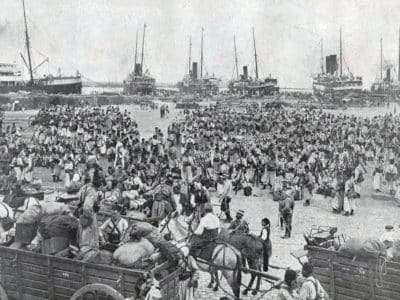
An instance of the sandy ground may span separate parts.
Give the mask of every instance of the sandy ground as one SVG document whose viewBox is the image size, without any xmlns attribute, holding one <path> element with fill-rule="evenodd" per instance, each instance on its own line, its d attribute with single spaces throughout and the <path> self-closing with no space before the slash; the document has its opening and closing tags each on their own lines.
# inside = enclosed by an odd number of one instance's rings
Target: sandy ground
<svg viewBox="0 0 400 300">
<path fill-rule="evenodd" d="M 349 217 L 332 214 L 329 201 L 321 196 L 317 195 L 309 207 L 304 207 L 301 202 L 297 201 L 294 211 L 292 239 L 281 239 L 282 232 L 277 225 L 278 219 L 278 204 L 272 201 L 272 196 L 268 190 L 253 189 L 253 196 L 245 197 L 242 190 L 234 198 L 231 205 L 233 213 L 242 208 L 245 212 L 245 218 L 249 223 L 251 232 L 258 235 L 261 228 L 260 222 L 263 217 L 268 217 L 272 224 L 271 237 L 273 248 L 271 264 L 284 268 L 289 267 L 295 269 L 300 269 L 300 265 L 296 259 L 291 256 L 290 252 L 298 249 L 304 246 L 303 232 L 308 232 L 313 225 L 321 225 L 334 226 L 338 228 L 338 233 L 348 237 L 379 237 L 384 231 L 384 226 L 390 224 L 395 226 L 395 231 L 400 232 L 399 208 L 394 200 L 386 194 L 375 194 L 372 188 L 372 163 L 368 167 L 368 173 L 364 182 L 361 197 L 358 201 L 355 216 Z M 136 106 L 122 106 L 131 112 L 138 123 L 139 129 L 143 136 L 151 135 L 156 125 L 166 131 L 169 122 L 180 114 L 171 106 L 171 114 L 169 119 L 160 120 L 158 111 L 142 111 Z M 23 134 L 29 135 L 31 129 L 28 125 L 26 120 L 36 112 L 26 111 L 24 112 L 6 112 L 5 123 L 7 124 L 14 120 L 24 128 Z M 196 299 L 217 299 L 224 295 L 222 291 L 215 293 L 207 288 L 209 277 L 208 273 L 201 276 L 200 286 L 196 294 Z M 337 113 L 354 114 L 368 116 L 372 116 L 376 114 L 382 114 L 393 111 L 393 106 L 389 109 L 351 109 L 344 111 L 333 111 Z M 50 172 L 45 169 L 39 168 L 35 170 L 35 175 L 42 177 L 45 188 L 50 188 L 56 191 L 63 188 L 60 184 L 55 184 L 51 182 Z M 282 277 L 285 270 L 273 270 L 269 273 Z M 265 296 L 261 299 L 271 299 L 274 293 L 270 293 L 269 297 Z M 267 283 L 263 283 L 262 289 L 270 288 Z M 243 282 L 248 282 L 248 276 L 245 274 Z M 258 299 L 258 297 L 251 297 L 243 299 Z M 53 194 L 47 197 L 53 197 Z"/>
</svg>

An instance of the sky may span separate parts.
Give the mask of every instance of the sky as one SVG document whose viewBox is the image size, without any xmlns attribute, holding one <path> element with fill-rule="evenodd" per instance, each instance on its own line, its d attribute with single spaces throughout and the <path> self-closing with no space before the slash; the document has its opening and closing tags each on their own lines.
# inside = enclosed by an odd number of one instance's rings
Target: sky
<svg viewBox="0 0 400 300">
<path fill-rule="evenodd" d="M 64 74 L 73 74 L 78 70 L 87 80 L 102 81 L 122 81 L 133 68 L 136 31 L 141 41 L 143 23 L 147 24 L 145 40 L 145 67 L 160 83 L 177 83 L 188 70 L 189 37 L 192 37 L 192 61 L 200 61 L 201 28 L 204 28 L 204 71 L 226 81 L 234 77 L 234 54 L 233 37 L 235 34 L 239 66 L 248 65 L 250 73 L 254 74 L 254 56 L 252 40 L 252 26 L 255 33 L 260 75 L 277 77 L 281 87 L 310 88 L 312 81 L 311 77 L 320 70 L 321 42 L 322 38 L 324 55 L 339 53 L 339 27 L 343 32 L 343 51 L 346 65 L 354 75 L 364 76 L 364 87 L 369 87 L 379 73 L 380 52 L 379 39 L 383 38 L 383 52 L 385 63 L 394 65 L 397 71 L 398 60 L 400 13 L 400 1 L 394 0 L 199 0 L 25 0 L 33 55 L 34 67 L 47 57 L 51 60 L 39 69 L 39 73 L 56 72 L 59 66 Z M 0 0 L 0 62 L 16 62 L 21 65 L 20 51 L 25 53 L 23 16 L 21 0 Z"/>
</svg>

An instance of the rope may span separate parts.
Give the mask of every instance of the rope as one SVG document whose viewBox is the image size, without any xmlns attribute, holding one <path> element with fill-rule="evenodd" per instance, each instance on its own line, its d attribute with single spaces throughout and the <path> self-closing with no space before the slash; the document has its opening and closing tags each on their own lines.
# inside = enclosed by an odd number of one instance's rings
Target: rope
<svg viewBox="0 0 400 300">
<path fill-rule="evenodd" d="M 384 283 L 383 282 L 383 275 L 387 275 L 387 269 L 386 267 L 387 263 L 387 259 L 384 257 L 379 257 L 376 263 L 375 270 L 375 275 L 376 279 L 375 282 L 377 287 L 379 288 L 383 288 Z"/>
</svg>

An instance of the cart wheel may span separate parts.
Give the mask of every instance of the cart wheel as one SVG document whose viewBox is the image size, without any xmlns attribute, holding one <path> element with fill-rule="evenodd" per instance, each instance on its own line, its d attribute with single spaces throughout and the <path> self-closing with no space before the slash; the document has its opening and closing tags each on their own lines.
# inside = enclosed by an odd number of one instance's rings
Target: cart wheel
<svg viewBox="0 0 400 300">
<path fill-rule="evenodd" d="M 2 285 L 0 285 L 0 300 L 8 300 L 8 297 L 6 292 Z"/>
<path fill-rule="evenodd" d="M 93 300 L 97 299 L 100 294 L 102 297 L 106 296 L 107 298 L 106 299 L 120 300 L 124 300 L 125 298 L 117 291 L 113 288 L 107 285 L 103 284 L 95 283 L 96 284 L 91 284 L 84 286 L 78 290 L 72 295 L 71 300 L 86 299 L 93 299 Z M 2 297 L 0 300 L 3 300 Z"/>
</svg>

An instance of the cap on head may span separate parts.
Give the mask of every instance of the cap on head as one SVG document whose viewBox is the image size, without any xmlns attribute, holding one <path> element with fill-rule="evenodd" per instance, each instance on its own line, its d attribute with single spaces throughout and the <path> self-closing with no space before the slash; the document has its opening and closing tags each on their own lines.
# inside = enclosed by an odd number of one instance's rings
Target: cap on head
<svg viewBox="0 0 400 300">
<path fill-rule="evenodd" d="M 284 278 L 285 282 L 289 283 L 295 280 L 296 280 L 297 276 L 296 271 L 294 270 L 289 269 L 285 271 L 285 273 Z"/>
<path fill-rule="evenodd" d="M 270 225 L 270 221 L 269 218 L 263 218 L 262 221 L 262 223 L 266 225 Z"/>
<path fill-rule="evenodd" d="M 310 263 L 306 263 L 304 264 L 303 265 L 302 271 L 303 275 L 303 276 L 307 277 L 311 275 L 312 275 L 313 271 L 313 265 Z"/>
<path fill-rule="evenodd" d="M 237 211 L 236 215 L 239 216 L 244 216 L 244 212 L 245 214 L 244 210 L 241 210 L 241 209 Z"/>
</svg>

